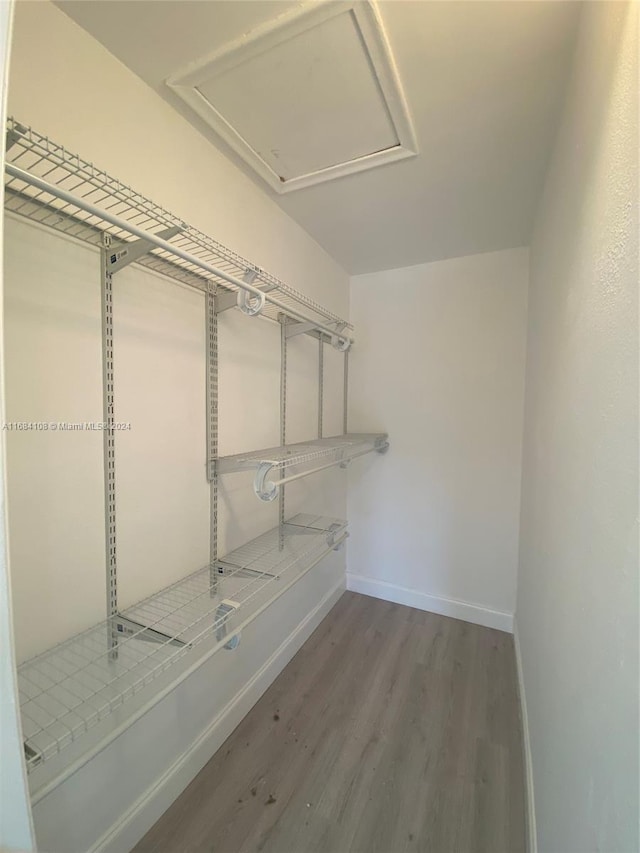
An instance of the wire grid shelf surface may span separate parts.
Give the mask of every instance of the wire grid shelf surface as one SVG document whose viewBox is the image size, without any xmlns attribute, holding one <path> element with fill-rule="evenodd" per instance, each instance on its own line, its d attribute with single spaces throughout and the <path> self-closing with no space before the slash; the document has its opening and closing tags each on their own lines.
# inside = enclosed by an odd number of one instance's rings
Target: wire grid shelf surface
<svg viewBox="0 0 640 853">
<path fill-rule="evenodd" d="M 348 433 L 346 434 L 293 444 L 219 457 L 217 461 L 217 471 L 221 474 L 253 469 L 263 465 L 268 465 L 278 469 L 283 469 L 314 462 L 319 460 L 330 461 L 348 460 L 350 456 L 368 448 L 372 450 L 383 449 L 389 437 L 384 433 Z"/>
<path fill-rule="evenodd" d="M 290 581 L 301 575 L 332 549 L 347 527 L 344 520 L 299 514 L 279 528 L 275 528 L 228 554 L 218 564 L 217 586 L 213 587 L 209 565 L 126 610 L 112 621 L 103 622 L 24 663 L 18 669 L 19 694 L 27 766 L 30 770 L 58 753 L 107 716 L 203 640 L 214 635 L 219 640 L 277 597 Z M 140 628 L 129 634 L 117 633 L 124 620 L 141 624 Z"/>
<path fill-rule="evenodd" d="M 248 271 L 255 274 L 253 285 L 273 294 L 287 307 L 314 313 L 312 319 L 335 326 L 338 332 L 353 328 L 349 323 L 220 243 L 185 223 L 173 214 L 46 137 L 10 118 L 7 123 L 7 162 L 33 174 L 151 233 L 155 233 L 170 228 L 179 228 L 180 232 L 169 240 L 171 245 L 240 280 Z M 115 242 L 124 244 L 136 240 L 131 234 L 72 204 L 61 200 L 17 178 L 5 176 L 5 205 L 8 210 L 95 245 L 102 245 L 103 234 L 109 234 Z M 238 290 L 232 283 L 204 272 L 201 268 L 178 257 L 167 250 L 156 247 L 136 262 L 203 290 L 212 282 L 232 291 Z M 263 313 L 273 319 L 278 319 L 279 308 L 266 302 Z"/>
</svg>

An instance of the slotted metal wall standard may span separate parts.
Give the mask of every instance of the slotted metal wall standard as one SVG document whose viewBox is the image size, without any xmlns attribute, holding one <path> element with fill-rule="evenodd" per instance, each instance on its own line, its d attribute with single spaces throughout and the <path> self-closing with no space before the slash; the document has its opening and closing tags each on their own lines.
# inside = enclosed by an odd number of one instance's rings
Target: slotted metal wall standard
<svg viewBox="0 0 640 853">
<path fill-rule="evenodd" d="M 30 770 L 50 759 L 139 691 L 206 637 L 216 639 L 214 649 L 235 647 L 242 626 L 331 551 L 337 549 L 347 536 L 345 520 L 299 515 L 286 521 L 285 484 L 334 465 L 346 466 L 351 459 L 372 451 L 384 452 L 389 445 L 386 434 L 355 434 L 323 438 L 324 347 L 327 343 L 344 353 L 343 422 L 347 423 L 348 352 L 352 342 L 349 323 L 100 170 L 12 118 L 8 121 L 5 202 L 8 210 L 101 248 L 103 396 L 105 512 L 106 619 L 100 624 L 19 666 L 26 762 Z M 121 613 L 117 593 L 116 457 L 113 425 L 117 406 L 113 366 L 113 276 L 134 262 L 204 292 L 206 332 L 206 468 L 210 498 L 209 565 Z M 220 314 L 234 306 L 247 316 L 262 316 L 281 324 L 280 447 L 220 458 L 218 443 L 218 323 Z M 279 526 L 222 558 L 218 555 L 218 486 L 222 473 L 255 469 L 254 491 L 263 501 L 279 497 Z M 318 439 L 287 446 L 287 339 L 300 333 L 318 338 Z M 280 473 L 275 482 L 268 479 L 273 469 Z"/>
<path fill-rule="evenodd" d="M 108 268 L 107 255 L 111 243 L 109 235 L 105 234 L 101 251 L 101 309 L 102 333 L 103 422 L 107 425 L 103 433 L 105 510 L 105 549 L 107 605 L 107 620 L 116 617 L 118 608 L 117 595 L 116 513 L 115 474 L 114 395 L 113 330 L 113 278 Z M 111 657 L 117 656 L 117 636 L 114 624 L 109 633 L 109 644 Z"/>
<path fill-rule="evenodd" d="M 207 376 L 207 394 L 206 401 L 207 423 L 207 459 L 217 458 L 218 452 L 218 318 L 216 286 L 211 284 L 206 293 Z M 207 465 L 210 494 L 210 546 L 209 551 L 210 587 L 212 596 L 217 589 L 218 525 L 218 476 L 216 470 Z"/>
<path fill-rule="evenodd" d="M 287 395 L 287 339 L 286 316 L 280 315 L 281 333 L 281 358 L 280 399 L 280 441 L 282 446 L 286 446 L 286 417 Z M 284 523 L 285 517 L 285 506 L 286 492 L 284 487 L 280 490 L 279 497 L 279 524 L 281 528 Z M 219 471 L 219 460 L 216 460 L 216 467 Z M 283 543 L 281 538 L 281 548 Z"/>
</svg>

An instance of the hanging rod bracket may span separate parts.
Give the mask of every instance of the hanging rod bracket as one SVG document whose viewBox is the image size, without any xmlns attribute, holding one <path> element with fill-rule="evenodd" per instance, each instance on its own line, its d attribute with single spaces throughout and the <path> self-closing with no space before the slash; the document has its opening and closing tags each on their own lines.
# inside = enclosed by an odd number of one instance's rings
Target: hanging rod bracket
<svg viewBox="0 0 640 853">
<path fill-rule="evenodd" d="M 334 335 L 331 339 L 331 345 L 337 350 L 341 352 L 345 352 L 349 350 L 351 346 L 352 341 L 346 336 Z"/>
<path fill-rule="evenodd" d="M 237 295 L 237 306 L 246 316 L 255 316 L 261 313 L 264 307 L 266 298 L 264 293 L 261 291 L 250 292 L 246 290 L 238 290 Z M 242 280 L 247 284 L 252 285 L 257 275 L 257 271 L 251 268 L 246 270 Z"/>
<path fill-rule="evenodd" d="M 279 463 L 266 459 L 257 465 L 253 485 L 256 496 L 261 500 L 267 502 L 273 501 L 277 497 L 280 487 L 299 479 L 335 466 L 338 466 L 343 469 L 348 467 L 352 460 L 373 451 L 384 453 L 390 447 L 386 434 L 376 437 L 372 445 L 362 450 L 343 448 L 339 457 L 325 464 L 284 476 L 276 480 L 270 478 L 271 472 Z M 295 467 L 295 462 L 291 467 Z M 278 469 L 282 472 L 282 468 Z"/>
<path fill-rule="evenodd" d="M 147 254 L 154 248 L 154 244 L 149 241 L 142 239 L 138 239 L 128 243 L 119 244 L 118 247 L 113 247 L 107 254 L 106 262 L 107 264 L 107 271 L 113 274 L 123 269 L 140 258 Z M 157 232 L 156 236 L 164 240 L 169 240 L 184 230 L 181 226 L 174 226 Z"/>
<path fill-rule="evenodd" d="M 275 482 L 267 479 L 274 465 L 270 462 L 266 461 L 259 465 L 254 478 L 254 491 L 259 499 L 266 502 L 270 502 L 274 500 L 278 494 L 278 487 Z"/>
</svg>

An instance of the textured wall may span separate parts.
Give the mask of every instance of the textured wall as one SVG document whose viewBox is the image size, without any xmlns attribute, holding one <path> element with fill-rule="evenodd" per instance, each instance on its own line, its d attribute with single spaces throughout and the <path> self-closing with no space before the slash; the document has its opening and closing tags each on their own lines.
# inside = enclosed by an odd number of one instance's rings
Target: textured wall
<svg viewBox="0 0 640 853">
<path fill-rule="evenodd" d="M 520 564 L 517 611 L 529 720 L 539 847 L 545 853 L 598 851 L 629 853 L 638 849 L 638 365 L 637 4 L 586 3 L 583 10 L 573 73 L 563 118 L 532 240 Z"/>
</svg>

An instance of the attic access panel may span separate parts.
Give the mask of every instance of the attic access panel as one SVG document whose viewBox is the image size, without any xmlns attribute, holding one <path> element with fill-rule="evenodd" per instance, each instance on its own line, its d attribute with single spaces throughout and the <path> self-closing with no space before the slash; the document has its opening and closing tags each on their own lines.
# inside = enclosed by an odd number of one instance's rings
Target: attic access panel
<svg viewBox="0 0 640 853">
<path fill-rule="evenodd" d="M 267 23 L 166 80 L 168 85 L 278 193 L 284 193 L 416 155 L 416 143 L 412 124 L 382 24 L 371 1 L 314 3 Z"/>
</svg>

